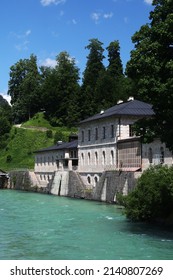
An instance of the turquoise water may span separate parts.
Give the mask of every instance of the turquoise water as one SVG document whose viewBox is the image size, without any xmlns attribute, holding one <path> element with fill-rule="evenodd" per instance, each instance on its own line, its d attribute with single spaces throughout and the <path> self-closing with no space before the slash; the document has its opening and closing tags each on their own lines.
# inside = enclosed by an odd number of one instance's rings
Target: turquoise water
<svg viewBox="0 0 173 280">
<path fill-rule="evenodd" d="M 10 259 L 14 260 L 29 259 L 48 259 L 71 260 L 75 259 L 82 260 L 96 260 L 107 259 L 105 260 L 122 259 L 173 259 L 173 232 L 157 227 L 153 227 L 142 224 L 137 224 L 129 222 L 122 214 L 122 210 L 115 205 L 110 205 L 104 203 L 66 198 L 40 194 L 8 190 L 0 190 L 0 259 Z"/>
</svg>

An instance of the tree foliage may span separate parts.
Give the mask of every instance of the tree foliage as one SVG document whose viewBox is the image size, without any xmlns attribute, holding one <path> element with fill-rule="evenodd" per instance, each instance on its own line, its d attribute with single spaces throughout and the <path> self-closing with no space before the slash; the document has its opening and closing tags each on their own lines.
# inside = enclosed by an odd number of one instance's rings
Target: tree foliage
<svg viewBox="0 0 173 280">
<path fill-rule="evenodd" d="M 173 167 L 161 166 L 157 166 L 147 169 L 141 176 L 137 182 L 136 188 L 131 192 L 128 195 L 125 199 L 125 212 L 128 218 L 137 221 L 148 221 L 146 222 L 155 221 L 164 221 L 171 218 L 173 214 Z"/>
<path fill-rule="evenodd" d="M 80 83 L 79 69 L 76 65 L 75 59 L 71 57 L 66 51 L 61 52 L 57 55 L 55 68 L 41 66 L 39 69 L 37 65 L 37 56 L 31 55 L 29 59 L 21 59 L 10 68 L 10 76 L 8 93 L 11 97 L 13 121 L 18 122 L 26 121 L 38 112 L 44 112 L 46 117 L 53 126 L 66 126 L 71 127 L 77 125 L 79 121 L 94 114 L 100 112 L 98 111 L 116 105 L 118 99 L 126 100 L 129 95 L 131 84 L 130 78 L 124 77 L 122 64 L 120 56 L 120 47 L 118 41 L 112 41 L 106 49 L 108 53 L 108 66 L 106 67 L 103 62 L 105 58 L 104 53 L 103 43 L 96 39 L 90 39 L 86 48 L 89 52 L 87 59 L 86 67 L 84 71 L 81 86 Z"/>
<path fill-rule="evenodd" d="M 75 64 L 75 60 L 66 52 L 62 52 L 56 57 L 57 64 L 54 69 L 42 69 L 42 91 L 44 103 L 43 105 L 46 112 L 46 114 L 54 125 L 66 125 L 71 126 L 77 123 L 79 119 L 78 111 L 79 105 L 79 88 L 80 90 L 79 81 L 79 70 Z"/>
<path fill-rule="evenodd" d="M 89 50 L 89 54 L 87 57 L 87 61 L 85 70 L 83 75 L 83 79 L 81 89 L 81 102 L 82 106 L 81 109 L 82 113 L 81 114 L 82 118 L 85 118 L 99 112 L 100 110 L 108 108 L 115 105 L 119 99 L 126 99 L 127 95 L 126 86 L 127 84 L 123 72 L 123 68 L 120 56 L 120 47 L 118 41 L 112 41 L 106 49 L 108 53 L 108 66 L 106 67 L 104 66 L 103 61 L 105 59 L 104 52 L 103 43 L 96 39 L 91 39 L 89 44 L 86 48 Z"/>
<path fill-rule="evenodd" d="M 36 113 L 40 108 L 40 87 L 39 89 L 40 81 L 40 77 L 37 65 L 37 59 L 35 55 L 31 55 L 29 59 L 21 59 L 15 64 L 10 68 L 10 76 L 8 93 L 11 97 L 12 111 L 15 122 L 19 122 L 24 121 L 28 119 Z"/>
<path fill-rule="evenodd" d="M 96 92 L 97 84 L 99 77 L 104 75 L 105 71 L 105 67 L 103 63 L 104 56 L 103 54 L 104 50 L 102 46 L 104 44 L 97 39 L 95 38 L 89 40 L 89 44 L 85 48 L 89 50 L 89 53 L 87 57 L 87 61 L 85 70 L 83 74 L 83 77 L 81 89 L 81 118 L 83 119 L 92 115 L 96 113 L 98 109 L 97 104 L 97 100 L 95 92 Z"/>
<path fill-rule="evenodd" d="M 11 107 L 5 99 L 0 95 L 0 147 L 3 148 L 7 145 L 7 141 L 8 135 L 12 126 L 11 108 Z"/>
<path fill-rule="evenodd" d="M 137 88 L 136 97 L 152 104 L 156 115 L 154 126 L 149 127 L 162 141 L 166 143 L 169 148 L 173 150 L 173 121 L 173 57 L 173 1 L 165 0 L 153 0 L 154 9 L 150 14 L 150 24 L 143 25 L 138 32 L 136 32 L 132 38 L 133 43 L 135 44 L 135 48 L 131 53 L 131 58 L 127 65 L 126 71 L 128 75 L 134 82 Z"/>
</svg>

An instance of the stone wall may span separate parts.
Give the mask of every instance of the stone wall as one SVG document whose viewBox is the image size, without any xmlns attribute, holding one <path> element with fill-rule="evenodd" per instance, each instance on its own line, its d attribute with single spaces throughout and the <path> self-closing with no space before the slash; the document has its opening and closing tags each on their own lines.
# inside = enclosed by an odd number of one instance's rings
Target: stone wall
<svg viewBox="0 0 173 280">
<path fill-rule="evenodd" d="M 0 179 L 0 189 L 2 189 L 7 188 L 8 184 L 8 180 L 6 176 L 1 176 Z"/>
<path fill-rule="evenodd" d="M 73 171 L 69 171 L 69 176 L 68 191 L 68 195 L 69 197 L 84 198 L 85 196 L 85 185 L 84 185 L 82 180 L 81 179 L 79 174 Z"/>
<path fill-rule="evenodd" d="M 48 193 L 48 189 L 47 188 L 43 188 L 36 184 L 33 184 L 32 178 L 30 174 L 29 170 L 16 170 L 14 171 L 10 171 L 9 174 L 9 181 L 8 188 L 18 190 L 30 191 L 33 192 Z"/>
<path fill-rule="evenodd" d="M 83 183 L 80 174 L 74 171 L 68 171 L 68 180 L 62 182 L 61 191 L 60 195 L 69 197 L 86 199 L 102 201 L 111 203 L 116 201 L 116 195 L 119 193 L 126 194 L 134 188 L 136 183 L 136 178 L 135 173 L 131 172 L 117 171 L 107 171 L 103 172 L 98 183 L 97 183 L 95 187 L 89 187 Z M 28 191 L 40 192 L 45 193 L 51 193 L 51 185 L 47 188 L 40 188 L 39 186 L 33 185 L 30 174 L 28 170 L 21 171 L 11 171 L 9 174 L 10 178 L 9 183 L 9 187 L 12 189 Z M 67 190 L 66 193 L 62 192 L 64 188 Z M 66 183 L 66 186 L 62 185 Z M 58 193 L 55 194 L 58 195 Z"/>
<path fill-rule="evenodd" d="M 104 171 L 94 191 L 93 195 L 93 199 L 108 202 L 116 202 L 116 195 L 119 193 L 126 194 L 128 193 L 135 187 L 136 181 L 135 177 L 133 172 L 115 171 L 106 171 L 105 173 Z"/>
</svg>

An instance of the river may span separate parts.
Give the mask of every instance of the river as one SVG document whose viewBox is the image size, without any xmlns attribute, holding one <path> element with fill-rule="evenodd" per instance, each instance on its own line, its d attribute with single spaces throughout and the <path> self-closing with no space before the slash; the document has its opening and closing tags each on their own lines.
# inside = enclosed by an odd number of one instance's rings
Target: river
<svg viewBox="0 0 173 280">
<path fill-rule="evenodd" d="M 135 259 L 140 260 L 144 259 L 148 260 L 173 259 L 173 232 L 156 226 L 151 226 L 140 223 L 133 223 L 127 220 L 119 206 L 99 202 L 73 199 L 48 195 L 10 190 L 0 190 L 0 259 L 3 260 L 84 260 L 131 260 Z"/>
</svg>

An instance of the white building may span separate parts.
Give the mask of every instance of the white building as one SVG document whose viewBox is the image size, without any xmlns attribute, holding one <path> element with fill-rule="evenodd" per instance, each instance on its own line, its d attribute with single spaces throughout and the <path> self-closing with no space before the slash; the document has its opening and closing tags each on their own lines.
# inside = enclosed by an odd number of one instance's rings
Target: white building
<svg viewBox="0 0 173 280">
<path fill-rule="evenodd" d="M 152 117 L 154 113 L 151 105 L 137 100 L 130 99 L 128 102 L 118 104 L 87 119 L 80 122 L 78 140 L 78 156 L 79 160 L 78 167 L 78 171 L 86 185 L 95 186 L 99 179 L 103 171 L 118 170 L 135 172 L 139 171 L 141 172 L 153 164 L 166 163 L 164 164 L 172 165 L 172 154 L 163 143 L 156 139 L 155 141 L 149 144 L 142 144 L 140 137 L 133 136 L 132 125 L 139 119 Z"/>
<path fill-rule="evenodd" d="M 41 149 L 37 151 L 35 151 L 35 162 L 33 178 L 35 173 L 35 180 L 37 184 L 42 186 L 43 187 L 47 187 L 50 181 L 51 182 L 54 178 L 55 172 L 57 171 L 76 170 L 78 165 L 78 152 L 77 147 L 78 141 L 73 139 L 71 139 L 71 141 L 63 143 L 64 142 L 58 142 L 57 144 L 47 148 Z"/>
<path fill-rule="evenodd" d="M 100 179 L 105 171 L 113 171 L 117 170 L 122 171 L 133 172 L 135 178 L 141 175 L 142 172 L 151 165 L 162 164 L 172 165 L 172 154 L 166 147 L 164 143 L 161 143 L 159 139 L 155 139 L 152 143 L 147 144 L 143 144 L 140 137 L 136 137 L 133 133 L 132 125 L 138 120 L 144 118 L 151 118 L 154 114 L 151 104 L 131 99 L 124 103 L 122 102 L 85 120 L 81 121 L 79 125 L 78 140 L 74 140 L 67 143 L 60 143 L 51 147 L 39 150 L 35 152 L 35 167 L 32 175 L 34 183 L 43 187 L 50 187 L 57 184 L 60 180 L 59 177 L 71 170 L 75 171 L 79 181 L 83 181 L 84 185 L 88 188 L 92 189 L 98 182 L 104 185 Z M 66 182 L 67 176 L 64 175 L 64 188 L 67 190 L 63 193 L 68 193 Z"/>
</svg>

